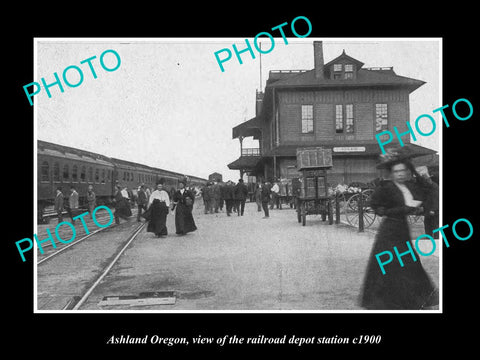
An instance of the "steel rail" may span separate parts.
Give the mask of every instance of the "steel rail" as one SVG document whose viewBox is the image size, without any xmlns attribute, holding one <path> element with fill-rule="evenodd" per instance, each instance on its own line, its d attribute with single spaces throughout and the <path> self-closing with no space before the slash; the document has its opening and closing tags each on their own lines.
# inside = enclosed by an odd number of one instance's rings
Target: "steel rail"
<svg viewBox="0 0 480 360">
<path fill-rule="evenodd" d="M 129 239 L 123 247 L 117 254 L 107 267 L 104 269 L 102 273 L 97 279 L 94 283 L 84 294 L 76 304 L 73 308 L 73 310 L 78 310 L 88 298 L 93 291 L 108 273 L 118 260 L 123 253 L 128 247 L 130 244 L 142 230 L 147 223 L 142 223 L 132 234 Z M 63 310 L 66 308 L 62 309 Z"/>
</svg>

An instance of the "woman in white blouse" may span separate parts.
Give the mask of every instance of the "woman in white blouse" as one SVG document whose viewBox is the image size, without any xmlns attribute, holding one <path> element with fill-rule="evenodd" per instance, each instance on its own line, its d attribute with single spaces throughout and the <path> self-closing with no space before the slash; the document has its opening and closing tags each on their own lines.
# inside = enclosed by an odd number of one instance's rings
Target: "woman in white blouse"
<svg viewBox="0 0 480 360">
<path fill-rule="evenodd" d="M 150 209 L 150 219 L 147 228 L 147 232 L 153 232 L 156 237 L 162 237 L 167 235 L 168 233 L 166 225 L 166 219 L 169 212 L 170 203 L 170 199 L 168 194 L 163 188 L 164 180 L 162 177 L 157 183 L 157 187 L 155 191 L 153 191 L 149 198 L 147 209 Z"/>
</svg>

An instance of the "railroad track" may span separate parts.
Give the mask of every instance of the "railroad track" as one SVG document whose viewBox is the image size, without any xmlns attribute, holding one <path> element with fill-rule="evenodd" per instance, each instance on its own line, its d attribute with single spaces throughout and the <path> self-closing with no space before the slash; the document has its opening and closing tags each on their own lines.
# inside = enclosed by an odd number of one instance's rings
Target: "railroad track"
<svg viewBox="0 0 480 360">
<path fill-rule="evenodd" d="M 92 286 L 90 286 L 76 303 L 73 307 L 73 310 L 78 310 L 88 298 L 93 291 L 107 274 L 118 260 L 123 253 L 144 227 L 146 223 L 142 223 L 133 233 L 129 238 L 126 243 L 122 248 L 116 255 L 112 261 L 108 264 L 97 279 Z M 69 302 L 63 310 L 67 309 L 71 304 Z"/>
<path fill-rule="evenodd" d="M 103 231 L 111 228 L 101 228 L 47 256 L 37 263 L 37 302 L 36 306 L 38 310 L 78 310 L 115 264 L 121 256 L 144 228 L 146 223 L 137 224 L 134 217 L 133 220 L 113 228 L 109 231 L 104 233 Z M 78 245 L 87 238 L 95 238 L 95 240 Z M 70 269 L 70 273 L 65 272 Z"/>
<path fill-rule="evenodd" d="M 51 242 L 46 242 L 41 245 L 43 252 L 43 254 L 37 246 L 37 257 L 41 259 L 36 263 L 38 265 L 60 253 L 66 249 L 79 243 L 93 235 L 107 228 L 100 228 L 94 223 L 92 219 L 87 216 L 83 218 L 89 231 L 88 235 L 80 219 L 76 220 L 74 225 L 78 239 L 68 244 L 63 243 L 59 241 L 55 241 L 57 251 L 55 252 Z M 45 229 L 48 228 L 54 237 L 55 226 L 51 225 L 46 227 L 42 226 L 37 227 L 37 236 L 39 240 L 44 240 L 47 236 Z M 67 239 L 72 236 L 71 230 L 64 227 L 57 232 L 62 239 Z M 110 215 L 104 215 L 100 216 L 96 216 L 96 220 L 103 224 L 105 219 L 109 219 Z M 136 212 L 132 211 L 132 218 L 136 218 Z M 64 221 L 69 222 L 69 219 L 64 219 Z M 111 226 L 115 226 L 113 223 Z"/>
</svg>

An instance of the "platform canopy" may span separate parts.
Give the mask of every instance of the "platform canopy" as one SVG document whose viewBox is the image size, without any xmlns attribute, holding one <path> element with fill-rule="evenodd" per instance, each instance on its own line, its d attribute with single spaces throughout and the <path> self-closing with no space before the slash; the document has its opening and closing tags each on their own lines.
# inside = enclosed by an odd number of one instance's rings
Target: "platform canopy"
<svg viewBox="0 0 480 360">
<path fill-rule="evenodd" d="M 255 117 L 251 119 L 240 124 L 236 126 L 232 129 L 232 137 L 233 139 L 241 137 L 248 137 L 253 136 L 254 139 L 258 140 L 261 136 L 261 129 L 262 125 L 261 118 Z"/>
</svg>

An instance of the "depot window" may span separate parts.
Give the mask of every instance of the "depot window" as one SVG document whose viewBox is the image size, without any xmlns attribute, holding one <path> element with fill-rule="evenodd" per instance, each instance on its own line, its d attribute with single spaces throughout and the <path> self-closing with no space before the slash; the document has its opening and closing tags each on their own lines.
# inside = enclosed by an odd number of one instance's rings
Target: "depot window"
<svg viewBox="0 0 480 360">
<path fill-rule="evenodd" d="M 353 79 L 354 77 L 354 68 L 353 64 L 345 64 L 345 71 L 344 78 L 347 79 Z"/>
<path fill-rule="evenodd" d="M 342 74 L 343 66 L 342 64 L 334 64 L 333 67 L 334 72 L 333 74 L 333 78 L 336 79 L 340 79 L 342 78 Z"/>
<path fill-rule="evenodd" d="M 350 133 L 354 133 L 354 121 L 353 104 L 337 104 L 335 107 L 335 128 L 337 134 Z"/>
<path fill-rule="evenodd" d="M 302 105 L 301 109 L 302 133 L 305 134 L 313 134 L 314 131 L 313 126 L 313 105 Z"/>
<path fill-rule="evenodd" d="M 383 131 L 388 129 L 388 108 L 387 104 L 375 104 L 375 126 L 376 132 Z"/>
</svg>

